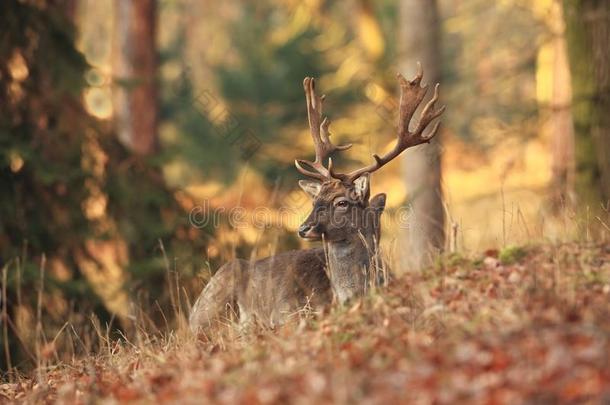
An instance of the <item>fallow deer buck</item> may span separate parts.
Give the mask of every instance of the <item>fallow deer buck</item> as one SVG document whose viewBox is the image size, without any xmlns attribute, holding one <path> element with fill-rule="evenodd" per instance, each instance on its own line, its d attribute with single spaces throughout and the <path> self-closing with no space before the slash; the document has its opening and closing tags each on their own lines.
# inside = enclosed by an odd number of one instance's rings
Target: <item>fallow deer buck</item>
<svg viewBox="0 0 610 405">
<path fill-rule="evenodd" d="M 341 305 L 353 298 L 362 296 L 371 282 L 371 274 L 376 260 L 380 218 L 385 206 L 386 194 L 378 194 L 369 200 L 370 175 L 396 157 L 407 148 L 429 142 L 439 128 L 438 120 L 426 136 L 423 131 L 444 112 L 444 107 L 436 108 L 438 96 L 438 83 L 435 88 L 433 98 L 426 104 L 413 131 L 408 128 L 414 114 L 426 95 L 428 86 L 420 86 L 423 73 L 420 65 L 415 79 L 408 81 L 399 73 L 400 95 L 398 132 L 394 147 L 382 156 L 374 154 L 372 164 L 345 174 L 336 172 L 329 154 L 348 149 L 351 145 L 335 146 L 329 139 L 329 120 L 321 115 L 324 96 L 317 96 L 314 89 L 314 78 L 304 78 L 304 85 L 310 130 L 315 152 L 315 161 L 295 160 L 298 171 L 313 180 L 299 180 L 299 186 L 313 199 L 313 210 L 299 229 L 299 236 L 307 240 L 323 242 L 323 247 L 287 252 L 251 262 L 237 259 L 223 265 L 210 280 L 194 304 L 189 319 L 190 328 L 194 332 L 205 330 L 227 313 L 227 307 L 238 308 L 240 324 L 249 323 L 253 320 L 270 327 L 283 324 L 290 316 L 306 306 L 318 310 L 328 306 L 335 298 Z"/>
</svg>

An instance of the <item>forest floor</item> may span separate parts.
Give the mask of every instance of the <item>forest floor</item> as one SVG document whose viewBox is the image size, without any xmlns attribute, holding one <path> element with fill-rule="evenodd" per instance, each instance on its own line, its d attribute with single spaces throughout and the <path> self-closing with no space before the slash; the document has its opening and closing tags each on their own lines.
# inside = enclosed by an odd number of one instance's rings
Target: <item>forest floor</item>
<svg viewBox="0 0 610 405">
<path fill-rule="evenodd" d="M 336 308 L 324 316 L 305 319 L 275 331 L 265 331 L 242 339 L 229 330 L 207 342 L 197 342 L 175 332 L 164 337 L 144 336 L 136 343 L 108 343 L 99 353 L 72 363 L 43 367 L 29 378 L 0 385 L 0 401 L 80 403 L 115 402 L 155 403 L 324 403 L 328 402 L 413 403 L 610 403 L 610 245 L 564 244 L 488 251 L 473 260 L 453 255 L 425 273 L 400 276 L 386 291 L 377 292 L 348 308 Z"/>
</svg>

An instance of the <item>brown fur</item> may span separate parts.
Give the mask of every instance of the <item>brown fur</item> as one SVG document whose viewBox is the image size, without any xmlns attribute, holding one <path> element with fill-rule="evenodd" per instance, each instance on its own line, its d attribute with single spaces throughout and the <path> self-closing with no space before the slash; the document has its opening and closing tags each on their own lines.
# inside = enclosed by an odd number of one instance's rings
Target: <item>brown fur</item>
<svg viewBox="0 0 610 405">
<path fill-rule="evenodd" d="M 376 242 L 379 235 L 379 219 L 385 203 L 385 195 L 379 195 L 368 201 L 368 177 L 364 183 L 365 189 L 358 191 L 339 182 L 326 182 L 322 184 L 308 184 L 318 191 L 313 197 L 314 205 L 322 214 L 314 216 L 316 208 L 301 227 L 318 227 L 320 231 L 319 239 L 324 238 L 326 245 L 326 251 L 322 248 L 291 251 L 251 262 L 236 259 L 221 267 L 206 286 L 193 306 L 189 320 L 190 328 L 195 332 L 208 328 L 226 316 L 227 310 L 239 311 L 240 324 L 246 325 L 255 322 L 272 327 L 282 324 L 306 306 L 317 312 L 333 302 L 333 295 L 342 304 L 353 298 L 362 296 L 366 292 L 373 257 L 376 253 Z M 349 199 L 348 207 L 337 207 L 333 205 L 337 198 Z"/>
<path fill-rule="evenodd" d="M 324 252 L 322 248 L 306 250 L 285 252 L 250 263 L 246 260 L 236 259 L 222 266 L 204 289 L 192 308 L 189 320 L 191 330 L 206 329 L 216 321 L 221 321 L 227 314 L 227 310 L 239 310 L 240 323 L 244 324 L 256 321 L 272 327 L 283 323 L 299 309 L 309 305 L 314 310 L 320 310 L 333 299 L 329 280 L 326 274 Z"/>
<path fill-rule="evenodd" d="M 420 65 L 415 79 L 407 81 L 402 75 L 398 76 L 401 91 L 397 140 L 393 148 L 382 156 L 374 155 L 375 162 L 346 174 L 334 173 L 330 154 L 348 149 L 351 145 L 336 146 L 330 141 L 329 120 L 321 115 L 324 98 L 315 93 L 314 78 L 306 77 L 303 83 L 307 105 L 308 118 L 315 154 L 314 161 L 296 160 L 295 164 L 299 172 L 316 181 L 299 180 L 299 185 L 313 199 L 313 210 L 299 229 L 299 236 L 309 240 L 323 240 L 327 249 L 327 261 L 322 249 L 289 252 L 250 263 L 238 259 L 223 266 L 212 279 L 194 305 L 190 318 L 191 329 L 195 331 L 207 326 L 232 302 L 236 302 L 240 311 L 240 319 L 245 322 L 254 316 L 269 325 L 282 324 L 288 316 L 312 300 L 315 306 L 329 304 L 333 295 L 342 304 L 365 294 L 371 278 L 371 270 L 376 270 L 378 261 L 379 221 L 385 205 L 385 194 L 380 194 L 369 200 L 369 179 L 371 174 L 396 157 L 407 148 L 429 142 L 440 126 L 437 120 L 427 135 L 423 135 L 428 125 L 443 113 L 444 107 L 436 108 L 435 104 L 438 99 L 438 83 L 432 98 L 421 111 L 420 121 L 412 133 L 408 125 L 427 92 L 427 86 L 421 87 L 423 72 Z"/>
</svg>

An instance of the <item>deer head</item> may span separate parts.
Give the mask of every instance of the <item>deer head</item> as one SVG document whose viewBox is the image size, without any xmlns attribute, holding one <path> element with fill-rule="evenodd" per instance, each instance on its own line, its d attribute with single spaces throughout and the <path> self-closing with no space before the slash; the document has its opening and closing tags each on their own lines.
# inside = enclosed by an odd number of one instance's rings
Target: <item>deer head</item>
<svg viewBox="0 0 610 405">
<path fill-rule="evenodd" d="M 427 103 L 421 112 L 419 121 L 412 132 L 409 128 L 410 123 L 416 110 L 426 95 L 429 86 L 420 86 L 423 75 L 422 66 L 418 64 L 418 72 L 413 80 L 407 81 L 402 75 L 398 74 L 400 89 L 399 118 L 396 141 L 392 149 L 382 156 L 373 154 L 373 163 L 345 174 L 334 171 L 331 153 L 350 149 L 351 144 L 335 146 L 331 141 L 329 129 L 330 121 L 322 115 L 322 108 L 325 96 L 316 96 L 314 78 L 304 78 L 304 87 L 306 98 L 309 125 L 314 147 L 315 157 L 314 161 L 296 160 L 295 165 L 300 172 L 313 180 L 299 180 L 299 186 L 313 199 L 313 210 L 299 229 L 299 236 L 311 240 L 323 239 L 329 242 L 337 242 L 364 236 L 366 239 L 379 238 L 379 220 L 385 206 L 385 194 L 378 194 L 369 200 L 370 190 L 370 175 L 386 164 L 408 148 L 428 142 L 434 137 L 438 129 L 440 121 L 436 122 L 424 136 L 425 129 L 444 112 L 445 107 L 435 108 L 438 97 L 438 83 L 435 87 L 433 98 Z"/>
<path fill-rule="evenodd" d="M 313 202 L 313 209 L 299 229 L 299 237 L 310 240 L 319 240 L 323 237 L 327 242 L 338 242 L 369 235 L 378 237 L 379 221 L 385 205 L 385 194 L 378 194 L 369 200 L 369 174 L 364 174 L 351 184 L 347 184 L 340 181 L 327 181 L 323 182 L 303 180 L 299 181 L 301 188 L 308 193 Z"/>
</svg>

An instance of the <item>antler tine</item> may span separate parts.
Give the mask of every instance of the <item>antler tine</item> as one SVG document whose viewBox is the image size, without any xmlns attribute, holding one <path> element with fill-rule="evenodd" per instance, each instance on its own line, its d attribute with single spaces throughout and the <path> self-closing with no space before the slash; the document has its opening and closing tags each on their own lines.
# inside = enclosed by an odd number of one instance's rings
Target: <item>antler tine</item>
<svg viewBox="0 0 610 405">
<path fill-rule="evenodd" d="M 428 102 L 422 111 L 420 120 L 417 127 L 416 131 L 413 133 L 420 136 L 428 125 L 436 118 L 440 116 L 445 110 L 445 105 L 435 110 L 435 105 L 438 100 L 439 85 L 438 82 L 435 86 L 433 98 Z M 438 122 L 433 129 L 432 134 L 425 138 L 431 138 L 434 134 L 438 126 Z"/>
<path fill-rule="evenodd" d="M 408 128 L 415 112 L 425 97 L 428 90 L 428 85 L 421 86 L 420 84 L 423 77 L 423 71 L 420 63 L 418 63 L 418 70 L 416 75 L 411 81 L 407 81 L 401 74 L 397 74 L 401 92 L 400 98 L 398 130 L 396 142 L 392 150 L 382 156 L 375 154 L 373 156 L 374 162 L 367 166 L 353 171 L 347 174 L 334 176 L 344 181 L 352 182 L 366 172 L 371 173 L 377 170 L 399 155 L 408 148 L 424 143 L 428 143 L 435 136 L 441 121 L 437 121 L 429 132 L 426 137 L 422 134 L 432 121 L 441 115 L 445 110 L 445 106 L 436 109 L 436 103 L 438 100 L 438 93 L 439 85 L 436 84 L 433 97 L 425 106 L 420 115 L 420 119 L 416 128 L 412 133 Z"/>
<path fill-rule="evenodd" d="M 335 151 L 341 151 L 350 148 L 351 144 L 335 146 L 330 140 L 330 130 L 329 132 L 330 120 L 326 117 L 322 118 L 323 103 L 325 96 L 317 96 L 315 92 L 315 82 L 313 78 L 306 77 L 303 82 L 306 98 L 309 126 L 314 146 L 315 156 L 315 161 L 301 160 L 295 160 L 295 165 L 300 172 L 305 175 L 316 179 L 322 181 L 329 179 L 332 175 L 332 160 L 329 158 L 328 168 L 324 166 L 324 161 Z M 314 170 L 309 170 L 304 166 L 307 166 Z"/>
</svg>

